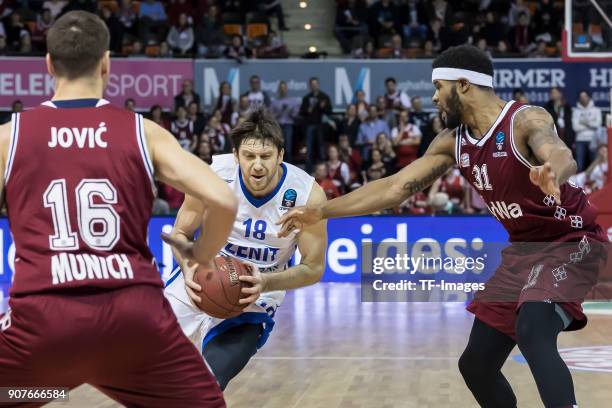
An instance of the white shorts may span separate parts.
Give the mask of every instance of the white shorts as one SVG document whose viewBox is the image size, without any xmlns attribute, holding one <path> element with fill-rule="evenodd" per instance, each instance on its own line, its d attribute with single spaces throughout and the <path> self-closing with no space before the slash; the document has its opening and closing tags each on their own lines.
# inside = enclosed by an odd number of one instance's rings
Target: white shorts
<svg viewBox="0 0 612 408">
<path fill-rule="evenodd" d="M 206 344 L 215 337 L 233 327 L 244 324 L 261 324 L 263 329 L 257 344 L 258 349 L 264 345 L 274 325 L 274 316 L 285 295 L 285 291 L 278 291 L 262 293 L 258 300 L 238 316 L 228 319 L 220 319 L 208 315 L 195 306 L 186 292 L 182 271 L 177 267 L 165 284 L 164 293 L 170 304 L 184 333 L 196 346 L 202 352 Z"/>
</svg>

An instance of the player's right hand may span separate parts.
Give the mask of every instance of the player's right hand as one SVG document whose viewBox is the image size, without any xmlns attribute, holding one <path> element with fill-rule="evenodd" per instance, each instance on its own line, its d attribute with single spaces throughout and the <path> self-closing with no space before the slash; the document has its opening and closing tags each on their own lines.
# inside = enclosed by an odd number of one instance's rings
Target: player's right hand
<svg viewBox="0 0 612 408">
<path fill-rule="evenodd" d="M 284 214 L 276 224 L 278 225 L 282 225 L 282 227 L 278 234 L 279 238 L 285 237 L 295 231 L 300 230 L 305 226 L 314 224 L 320 221 L 323 217 L 320 207 L 315 207 L 301 206 L 293 209 Z"/>
</svg>

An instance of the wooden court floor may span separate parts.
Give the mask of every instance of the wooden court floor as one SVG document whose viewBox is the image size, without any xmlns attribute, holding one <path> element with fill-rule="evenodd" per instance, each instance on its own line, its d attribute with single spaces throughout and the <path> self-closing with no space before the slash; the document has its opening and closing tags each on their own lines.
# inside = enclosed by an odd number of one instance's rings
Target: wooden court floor
<svg viewBox="0 0 612 408">
<path fill-rule="evenodd" d="M 228 387 L 225 394 L 228 406 L 234 408 L 331 408 L 335 407 L 392 408 L 468 408 L 477 406 L 462 380 L 457 369 L 457 360 L 466 343 L 472 320 L 461 303 L 360 303 L 358 286 L 350 284 L 333 284 L 327 283 L 289 293 L 276 318 L 276 326 L 266 345 Z M 604 408 L 612 406 L 612 314 L 593 314 L 586 329 L 579 332 L 561 334 L 559 344 L 571 361 L 578 402 L 581 407 Z M 521 407 L 542 407 L 537 391 L 527 365 L 520 362 L 520 353 L 516 348 L 505 365 L 504 372 L 514 389 Z M 89 386 L 82 386 L 71 392 L 69 403 L 52 403 L 48 407 L 117 407 L 117 404 Z M 603 346 L 593 351 L 584 347 Z"/>
</svg>

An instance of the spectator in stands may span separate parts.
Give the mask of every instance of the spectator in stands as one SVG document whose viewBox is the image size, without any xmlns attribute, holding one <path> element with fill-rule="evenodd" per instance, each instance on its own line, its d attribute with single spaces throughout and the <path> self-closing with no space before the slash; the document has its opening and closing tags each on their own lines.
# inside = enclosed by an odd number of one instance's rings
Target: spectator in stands
<svg viewBox="0 0 612 408">
<path fill-rule="evenodd" d="M 385 84 L 386 92 L 384 96 L 385 101 L 387 109 L 392 109 L 396 114 L 400 111 L 404 109 L 411 109 L 411 101 L 409 97 L 406 92 L 399 90 L 398 91 L 396 79 L 392 77 L 385 78 Z"/>
<path fill-rule="evenodd" d="M 253 53 L 251 49 L 247 46 L 243 44 L 242 36 L 238 35 L 233 35 L 231 40 L 231 44 L 225 49 L 224 54 L 226 58 L 234 59 L 238 62 L 241 63 L 243 59 L 253 57 Z"/>
<path fill-rule="evenodd" d="M 405 38 L 409 39 L 414 38 L 420 40 L 420 41 L 425 40 L 428 31 L 427 18 L 427 12 L 423 2 L 418 0 L 407 0 L 400 8 L 400 19 L 402 26 L 402 31 Z"/>
<path fill-rule="evenodd" d="M 306 126 L 305 131 L 307 153 L 306 164 L 306 171 L 310 172 L 315 161 L 315 155 L 320 160 L 324 158 L 325 152 L 325 147 L 323 137 L 322 127 L 324 116 L 332 114 L 332 105 L 329 96 L 320 90 L 319 79 L 313 76 L 309 81 L 310 92 L 303 97 L 300 109 L 300 115 L 303 119 Z"/>
<path fill-rule="evenodd" d="M 128 58 L 141 58 L 146 56 L 145 53 L 143 43 L 139 40 L 135 40 L 132 44 L 131 48 L 128 55 Z"/>
<path fill-rule="evenodd" d="M 509 55 L 507 42 L 504 40 L 500 40 L 497 45 L 497 48 L 494 49 L 491 54 L 493 58 L 501 58 L 508 57 Z"/>
<path fill-rule="evenodd" d="M 171 51 L 170 47 L 166 41 L 162 41 L 159 46 L 159 51 L 157 55 L 158 58 L 172 58 L 173 56 L 172 49 Z"/>
<path fill-rule="evenodd" d="M 227 143 L 230 130 L 229 126 L 221 122 L 221 111 L 215 111 L 211 116 L 207 125 L 203 133 L 206 134 L 210 143 L 213 154 L 227 153 L 230 149 L 229 143 Z"/>
<path fill-rule="evenodd" d="M 214 58 L 219 57 L 223 54 L 225 34 L 223 32 L 223 25 L 221 21 L 219 9 L 218 5 L 212 4 L 205 15 L 203 17 L 201 23 L 197 26 L 196 31 L 197 52 L 199 57 L 205 57 Z"/>
<path fill-rule="evenodd" d="M 110 35 L 110 43 L 109 47 L 110 51 L 116 53 L 120 53 L 122 49 L 122 31 L 121 24 L 119 20 L 116 15 L 112 12 L 109 6 L 103 6 L 101 12 L 101 18 L 105 23 L 109 31 Z"/>
<path fill-rule="evenodd" d="M 118 18 L 122 28 L 121 35 L 122 38 L 121 43 L 130 42 L 138 36 L 138 16 L 134 9 L 133 5 L 132 0 L 120 0 L 120 4 L 118 12 Z"/>
<path fill-rule="evenodd" d="M 278 29 L 281 31 L 289 31 L 289 28 L 285 25 L 284 15 L 282 7 L 281 0 L 260 0 L 261 8 L 270 16 L 276 17 L 278 24 Z"/>
<path fill-rule="evenodd" d="M 426 2 L 427 19 L 431 21 L 435 19 L 439 20 L 442 25 L 446 27 L 451 25 L 453 14 L 454 14 L 450 4 L 444 0 L 435 0 Z"/>
<path fill-rule="evenodd" d="M 572 123 L 575 134 L 576 147 L 575 154 L 578 167 L 578 171 L 584 171 L 589 165 L 591 156 L 590 145 L 595 138 L 599 129 L 602 125 L 602 116 L 601 111 L 593 102 L 588 91 L 582 90 L 579 94 L 578 102 L 572 113 Z"/>
<path fill-rule="evenodd" d="M 435 58 L 436 55 L 433 46 L 433 42 L 429 39 L 424 42 L 423 49 L 423 50 L 419 55 L 418 53 L 417 58 L 422 58 L 431 59 Z"/>
<path fill-rule="evenodd" d="M 525 4 L 524 0 L 512 0 L 508 15 L 508 23 L 510 27 L 514 27 L 520 23 L 521 15 L 523 14 L 530 15 L 530 10 Z"/>
<path fill-rule="evenodd" d="M 222 115 L 221 122 L 227 124 L 232 124 L 232 116 L 236 108 L 236 100 L 232 96 L 232 92 L 231 85 L 226 81 L 222 81 L 219 87 L 219 95 L 217 101 L 215 105 L 215 109 L 220 111 Z"/>
<path fill-rule="evenodd" d="M 513 51 L 525 56 L 533 49 L 533 40 L 529 25 L 529 13 L 519 13 L 518 22 L 511 30 L 509 38 L 509 41 Z"/>
<path fill-rule="evenodd" d="M 344 54 L 349 54 L 352 48 L 351 45 L 355 36 L 365 36 L 368 30 L 366 17 L 367 15 L 366 5 L 364 1 L 348 0 L 346 4 L 338 6 L 336 13 L 334 32 L 339 42 Z"/>
<path fill-rule="evenodd" d="M 8 48 L 16 51 L 20 49 L 22 36 L 30 35 L 29 30 L 23 22 L 21 15 L 18 11 L 14 11 L 11 15 L 9 24 L 5 27 L 6 31 L 7 37 L 6 37 Z"/>
<path fill-rule="evenodd" d="M 29 32 L 23 35 L 22 35 L 20 39 L 20 43 L 19 54 L 23 56 L 32 56 L 36 54 L 33 51 L 31 37 L 30 33 Z"/>
<path fill-rule="evenodd" d="M 385 48 L 379 50 L 378 56 L 381 58 L 402 59 L 407 58 L 406 52 L 404 50 L 402 42 L 402 37 L 398 34 L 394 34 L 391 38 L 391 46 L 389 50 Z"/>
<path fill-rule="evenodd" d="M 232 128 L 236 126 L 241 118 L 246 118 L 247 115 L 250 109 L 250 102 L 247 95 L 242 95 L 239 100 L 238 109 L 232 115 L 231 124 Z"/>
<path fill-rule="evenodd" d="M 11 106 L 11 113 L 19 113 L 23 111 L 23 102 L 20 100 L 14 100 Z"/>
<path fill-rule="evenodd" d="M 170 126 L 168 120 L 163 117 L 163 113 L 162 109 L 160 105 L 156 105 L 152 106 L 149 112 L 149 118 L 154 122 L 160 126 L 168 130 L 170 129 Z"/>
<path fill-rule="evenodd" d="M 147 46 L 150 42 L 157 43 L 165 36 L 167 17 L 163 4 L 158 0 L 146 0 L 140 2 L 139 19 L 139 37 Z"/>
<path fill-rule="evenodd" d="M 352 54 L 353 58 L 360 59 L 373 59 L 377 57 L 377 53 L 374 44 L 373 40 L 369 38 L 360 41 L 358 46 L 354 49 Z"/>
<path fill-rule="evenodd" d="M 382 160 L 382 156 L 381 152 L 377 149 L 371 149 L 370 161 L 366 171 L 367 180 L 368 182 L 377 180 L 386 176 L 387 174 L 387 168 L 385 164 Z"/>
<path fill-rule="evenodd" d="M 38 12 L 35 28 L 32 34 L 32 42 L 38 50 L 42 51 L 46 49 L 46 44 L 45 44 L 47 32 L 50 27 L 54 21 L 50 9 L 43 9 L 39 14 Z"/>
<path fill-rule="evenodd" d="M 198 143 L 198 136 L 194 130 L 194 123 L 188 119 L 186 106 L 177 106 L 175 120 L 171 122 L 170 129 L 171 133 L 175 136 L 182 148 L 190 152 L 194 152 Z"/>
<path fill-rule="evenodd" d="M 394 110 L 388 106 L 385 96 L 379 96 L 376 101 L 376 105 L 378 109 L 378 117 L 382 120 L 386 122 L 389 129 L 395 127 L 397 123 L 397 119 Z"/>
<path fill-rule="evenodd" d="M 186 13 L 179 14 L 178 23 L 170 28 L 167 37 L 167 43 L 172 49 L 175 55 L 187 57 L 187 56 L 191 56 L 194 43 L 194 31 L 190 24 Z"/>
<path fill-rule="evenodd" d="M 379 151 L 381 155 L 381 158 L 386 167 L 387 174 L 395 173 L 396 170 L 397 156 L 393 147 L 392 141 L 389 138 L 389 136 L 383 133 L 379 133 L 376 138 L 374 145 L 374 149 Z"/>
<path fill-rule="evenodd" d="M 124 109 L 129 110 L 127 111 L 135 112 L 136 110 L 136 106 L 135 101 L 133 98 L 129 98 L 125 100 L 124 105 Z"/>
<path fill-rule="evenodd" d="M 204 116 L 200 111 L 200 108 L 197 102 L 192 101 L 188 104 L 187 111 L 187 118 L 194 123 L 194 132 L 197 134 L 201 134 L 204 129 L 206 122 Z"/>
<path fill-rule="evenodd" d="M 577 185 L 585 190 L 585 192 L 589 194 L 602 188 L 606 184 L 609 170 L 608 157 L 608 146 L 604 144 L 598 147 L 596 153 L 596 157 L 586 170 L 571 177 L 571 180 Z"/>
<path fill-rule="evenodd" d="M 174 106 L 176 111 L 179 106 L 186 107 L 192 101 L 194 101 L 200 105 L 200 95 L 193 90 L 193 80 L 185 80 L 182 85 L 182 92 L 174 97 Z"/>
<path fill-rule="evenodd" d="M 460 209 L 460 212 L 465 212 L 469 207 L 469 202 L 467 197 L 469 192 L 467 182 L 461 175 L 457 168 L 453 167 L 448 170 L 445 174 L 434 182 L 430 189 L 429 194 L 430 201 L 434 201 L 436 194 L 441 192 L 447 194 L 449 201 Z"/>
<path fill-rule="evenodd" d="M 372 5 L 368 11 L 368 15 L 370 16 L 370 23 L 369 21 L 370 32 L 379 42 L 380 47 L 380 35 L 391 35 L 400 32 L 399 10 L 393 0 L 378 0 Z"/>
<path fill-rule="evenodd" d="M 263 106 L 267 108 L 270 107 L 271 99 L 267 92 L 262 90 L 260 77 L 257 75 L 252 75 L 249 80 L 250 89 L 246 92 L 244 94 L 248 99 L 251 107 L 253 108 Z"/>
<path fill-rule="evenodd" d="M 408 111 L 404 110 L 399 114 L 399 123 L 397 127 L 393 128 L 391 133 L 392 141 L 397 153 L 397 168 L 400 169 L 406 166 L 417 159 L 417 155 L 422 136 L 421 130 L 417 125 L 410 123 Z"/>
<path fill-rule="evenodd" d="M 447 27 L 444 26 L 441 19 L 435 18 L 430 21 L 428 36 L 428 40 L 432 41 L 433 47 L 434 52 L 438 53 L 443 51 L 450 46 L 451 42 L 451 34 Z"/>
<path fill-rule="evenodd" d="M 361 173 L 363 161 L 360 152 L 356 149 L 353 148 L 349 141 L 349 136 L 345 134 L 341 134 L 339 137 L 338 151 L 340 160 L 348 164 L 350 175 L 350 180 L 349 187 L 352 189 L 359 185 L 359 181 L 361 177 Z"/>
<path fill-rule="evenodd" d="M 285 150 L 285 161 L 291 162 L 293 159 L 293 139 L 295 119 L 298 117 L 301 103 L 299 98 L 288 95 L 288 86 L 286 81 L 280 81 L 278 87 L 278 92 L 277 97 L 272 100 L 271 107 L 271 111 L 279 124 L 283 133 Z"/>
<path fill-rule="evenodd" d="M 201 141 L 198 148 L 198 157 L 202 160 L 210 165 L 211 163 L 212 165 L 212 150 L 209 142 L 207 141 Z"/>
<path fill-rule="evenodd" d="M 478 39 L 476 43 L 477 48 L 489 56 L 489 58 L 492 58 L 492 55 L 489 49 L 489 47 L 485 38 L 482 37 Z"/>
<path fill-rule="evenodd" d="M 329 172 L 326 163 L 322 162 L 316 164 L 313 176 L 315 180 L 321 187 L 325 192 L 327 199 L 332 199 L 337 197 L 341 195 L 339 190 L 329 176 Z"/>
<path fill-rule="evenodd" d="M 366 94 L 362 89 L 358 89 L 355 93 L 355 103 L 357 110 L 357 115 L 362 123 L 367 117 L 369 113 L 369 104 L 366 99 Z"/>
<path fill-rule="evenodd" d="M 275 32 L 271 31 L 265 38 L 264 42 L 256 50 L 256 56 L 260 59 L 277 58 L 277 59 L 289 57 L 289 53 L 287 48 L 282 42 L 278 36 L 276 36 Z"/>
<path fill-rule="evenodd" d="M 347 135 L 349 144 L 353 145 L 356 141 L 359 129 L 361 122 L 357 115 L 357 109 L 355 104 L 349 104 L 346 109 L 345 115 L 343 117 L 338 126 L 338 132 L 341 134 Z"/>
<path fill-rule="evenodd" d="M 494 46 L 499 44 L 499 42 L 505 39 L 505 35 L 508 31 L 508 27 L 501 21 L 498 20 L 494 11 L 487 11 L 485 15 L 485 21 L 480 31 L 480 35 L 486 40 L 487 44 Z"/>
<path fill-rule="evenodd" d="M 417 154 L 418 157 L 422 157 L 435 137 L 444 129 L 444 127 L 440 118 L 439 115 L 435 115 L 422 130 L 423 135 L 419 147 Z"/>
<path fill-rule="evenodd" d="M 380 119 L 378 115 L 378 108 L 373 105 L 369 107 L 369 114 L 365 121 L 361 123 L 356 143 L 357 146 L 361 147 L 363 156 L 368 157 L 371 149 L 379 133 L 384 133 L 388 138 L 390 135 L 390 130 L 386 122 Z"/>
<path fill-rule="evenodd" d="M 424 128 L 429 122 L 430 120 L 430 113 L 424 111 L 423 108 L 422 100 L 420 96 L 414 96 L 411 100 L 411 104 L 412 108 L 411 113 L 409 116 L 410 123 L 412 123 L 419 127 L 422 133 Z"/>
<path fill-rule="evenodd" d="M 43 10 L 44 9 L 48 9 L 50 11 L 52 20 L 54 21 L 61 13 L 63 9 L 67 4 L 69 2 L 62 0 L 45 0 L 42 5 Z"/>
<path fill-rule="evenodd" d="M 188 18 L 188 24 L 192 26 L 193 22 L 192 16 L 194 15 L 194 9 L 191 1 L 185 0 L 174 0 L 169 2 L 167 9 L 167 13 L 168 19 L 169 24 L 173 26 L 177 26 L 181 25 L 181 14 L 185 14 Z"/>
<path fill-rule="evenodd" d="M 565 142 L 568 147 L 572 148 L 574 141 L 574 133 L 572 125 L 572 109 L 565 99 L 559 87 L 553 87 L 550 91 L 550 100 L 543 106 L 551 115 L 554 121 L 559 137 Z"/>
<path fill-rule="evenodd" d="M 328 147 L 327 153 L 328 157 L 327 166 L 329 172 L 329 176 L 338 189 L 341 194 L 345 194 L 348 190 L 351 181 L 349 165 L 342 161 L 340 157 L 338 147 L 332 144 Z"/>
</svg>

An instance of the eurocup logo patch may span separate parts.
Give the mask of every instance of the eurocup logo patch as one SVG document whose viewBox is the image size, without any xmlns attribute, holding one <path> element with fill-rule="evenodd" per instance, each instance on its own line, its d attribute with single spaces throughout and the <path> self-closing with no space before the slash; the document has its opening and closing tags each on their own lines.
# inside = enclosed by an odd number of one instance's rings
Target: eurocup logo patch
<svg viewBox="0 0 612 408">
<path fill-rule="evenodd" d="M 282 203 L 282 207 L 295 207 L 297 195 L 296 191 L 293 189 L 289 189 L 284 192 Z"/>
<path fill-rule="evenodd" d="M 504 143 L 505 139 L 505 133 L 502 131 L 501 131 L 497 133 L 496 137 L 496 141 L 497 149 L 502 151 Z"/>
</svg>

